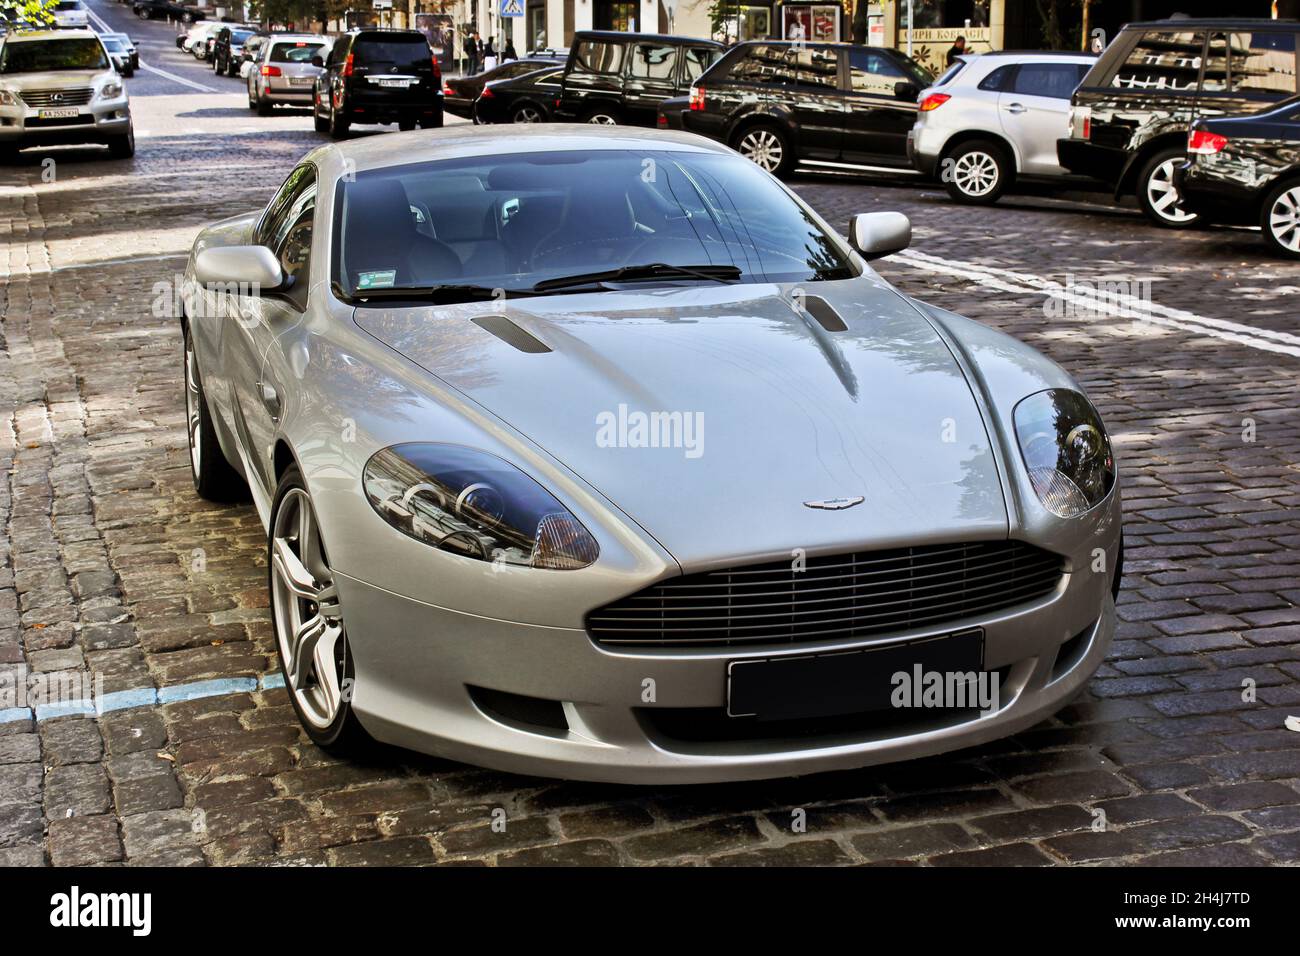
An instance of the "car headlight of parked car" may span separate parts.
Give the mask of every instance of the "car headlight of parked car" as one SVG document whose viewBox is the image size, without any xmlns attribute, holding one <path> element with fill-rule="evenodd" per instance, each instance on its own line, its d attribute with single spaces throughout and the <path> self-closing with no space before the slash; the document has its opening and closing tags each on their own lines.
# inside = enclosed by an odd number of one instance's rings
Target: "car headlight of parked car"
<svg viewBox="0 0 1300 956">
<path fill-rule="evenodd" d="M 1067 518 L 1085 513 L 1105 498 L 1114 484 L 1115 470 L 1111 445 L 1099 415 L 1088 399 L 1078 392 L 1066 389 L 1053 389 L 1034 394 L 1020 401 L 1014 412 L 1015 431 L 1031 482 L 1042 504 L 1056 516 Z"/>
<path fill-rule="evenodd" d="M 21 101 L 16 93 L 10 90 L 4 89 L 0 89 L 0 106 L 12 106 L 21 105 Z"/>
<path fill-rule="evenodd" d="M 540 569 L 565 570 L 585 568 L 595 561 L 600 549 L 591 534 L 558 500 L 531 478 L 502 459 L 488 453 L 455 444 L 411 443 L 384 448 L 369 459 L 363 471 L 364 491 L 373 508 L 385 521 L 406 535 L 445 551 L 479 560 Z"/>
<path fill-rule="evenodd" d="M 121 95 L 123 91 L 123 87 L 121 83 L 117 81 L 110 80 L 100 89 L 100 97 L 103 99 L 113 99 Z"/>
</svg>

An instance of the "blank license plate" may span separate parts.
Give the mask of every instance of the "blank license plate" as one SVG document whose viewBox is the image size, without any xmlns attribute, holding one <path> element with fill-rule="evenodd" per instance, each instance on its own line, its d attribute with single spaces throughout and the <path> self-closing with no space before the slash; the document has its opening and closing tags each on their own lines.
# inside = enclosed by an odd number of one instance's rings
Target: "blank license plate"
<svg viewBox="0 0 1300 956">
<path fill-rule="evenodd" d="M 729 662 L 728 670 L 728 714 L 733 717 L 756 717 L 761 720 L 784 720 L 848 715 L 891 708 L 895 672 L 913 673 L 918 665 L 923 672 L 964 673 L 981 671 L 983 664 L 983 631 L 977 628 L 935 638 L 859 651 Z"/>
<path fill-rule="evenodd" d="M 76 108 L 56 108 L 52 109 L 43 109 L 39 111 L 39 117 L 44 119 L 65 118 L 73 118 L 79 116 L 79 110 Z"/>
</svg>

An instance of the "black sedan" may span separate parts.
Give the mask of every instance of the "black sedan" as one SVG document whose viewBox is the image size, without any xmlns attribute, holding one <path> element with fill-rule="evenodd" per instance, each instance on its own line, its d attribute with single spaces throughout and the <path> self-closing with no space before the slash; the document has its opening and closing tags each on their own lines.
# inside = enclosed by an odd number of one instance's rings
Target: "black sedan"
<svg viewBox="0 0 1300 956">
<path fill-rule="evenodd" d="M 533 71 L 518 77 L 491 82 L 485 87 L 474 105 L 473 119 L 479 124 L 551 122 L 556 99 L 560 94 L 564 68 L 562 64 L 556 64 L 551 67 Z"/>
<path fill-rule="evenodd" d="M 444 100 L 444 110 L 462 118 L 469 119 L 473 117 L 474 103 L 488 83 L 516 78 L 549 66 L 562 65 L 562 61 L 548 57 L 529 57 L 509 61 L 488 71 L 464 77 L 445 79 L 443 88 Z"/>
<path fill-rule="evenodd" d="M 1259 113 L 1236 117 L 1196 119 L 1189 130 L 1187 162 L 1177 170 L 1176 184 L 1184 206 L 1212 222 L 1241 225 L 1259 225 L 1267 242 L 1277 252 L 1289 258 L 1300 258 L 1300 97 L 1292 97 L 1275 107 Z"/>
</svg>

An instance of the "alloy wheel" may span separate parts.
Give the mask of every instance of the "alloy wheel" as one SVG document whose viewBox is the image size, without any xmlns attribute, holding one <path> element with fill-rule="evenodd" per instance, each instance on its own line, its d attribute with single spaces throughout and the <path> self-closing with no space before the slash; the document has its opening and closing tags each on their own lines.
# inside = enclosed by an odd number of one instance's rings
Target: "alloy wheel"
<svg viewBox="0 0 1300 956">
<path fill-rule="evenodd" d="M 1279 245 L 1294 253 L 1300 253 L 1300 186 L 1295 186 L 1279 194 L 1269 210 L 1268 217 L 1268 229 Z"/>
<path fill-rule="evenodd" d="M 200 408 L 201 398 L 195 368 L 195 356 L 192 337 L 187 334 L 185 344 L 184 367 L 186 411 L 190 454 L 194 475 L 200 474 L 202 461 Z"/>
<path fill-rule="evenodd" d="M 972 197 L 983 197 L 992 191 L 997 184 L 999 176 L 997 161 L 990 154 L 977 150 L 972 150 L 961 155 L 953 165 L 952 172 L 953 181 L 961 192 Z"/>
<path fill-rule="evenodd" d="M 754 129 L 745 134 L 740 141 L 738 152 L 768 172 L 773 172 L 781 165 L 784 153 L 782 144 L 774 133 L 765 129 Z"/>
<path fill-rule="evenodd" d="M 1184 210 L 1180 204 L 1178 192 L 1174 184 L 1174 173 L 1181 160 L 1172 158 L 1159 164 L 1152 172 L 1147 183 L 1147 196 L 1149 204 L 1156 214 L 1166 221 L 1173 223 L 1187 223 L 1197 218 L 1196 214 Z"/>
<path fill-rule="evenodd" d="M 347 661 L 347 646 L 338 591 L 325 554 L 315 514 L 305 489 L 293 487 L 286 493 L 276 512 L 272 532 L 271 576 L 276 638 L 284 668 L 285 687 L 293 696 L 304 719 L 314 727 L 323 731 L 334 722 L 344 704 L 344 684 Z"/>
<path fill-rule="evenodd" d="M 514 118 L 514 122 L 519 123 L 538 123 L 543 121 L 543 117 L 539 109 L 530 105 L 525 105 L 520 107 L 515 111 Z"/>
<path fill-rule="evenodd" d="M 617 125 L 617 120 L 611 115 L 604 113 L 596 113 L 589 117 L 587 123 L 595 125 Z"/>
</svg>

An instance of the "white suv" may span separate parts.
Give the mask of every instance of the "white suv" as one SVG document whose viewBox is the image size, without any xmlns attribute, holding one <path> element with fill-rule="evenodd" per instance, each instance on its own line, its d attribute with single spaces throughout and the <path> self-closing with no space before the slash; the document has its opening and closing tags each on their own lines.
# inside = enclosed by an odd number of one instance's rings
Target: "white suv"
<svg viewBox="0 0 1300 956">
<path fill-rule="evenodd" d="M 919 96 L 917 118 L 908 138 L 907 149 L 912 165 L 928 176 L 939 178 L 955 200 L 973 203 L 993 203 L 1016 178 L 1060 178 L 1068 174 L 1057 162 L 1056 140 L 1068 135 L 1070 97 L 1097 57 L 1091 54 L 1060 52 L 995 52 L 962 56 Z"/>
<path fill-rule="evenodd" d="M 0 46 L 0 159 L 11 157 L 21 148 L 32 145 L 100 143 L 108 146 L 113 157 L 124 158 L 134 155 L 134 137 L 126 89 L 99 37 L 91 31 L 60 30 L 19 33 L 7 36 Z"/>
<path fill-rule="evenodd" d="M 82 0 L 58 0 L 53 9 L 54 24 L 57 29 L 80 29 L 89 27 L 88 10 Z"/>
</svg>

